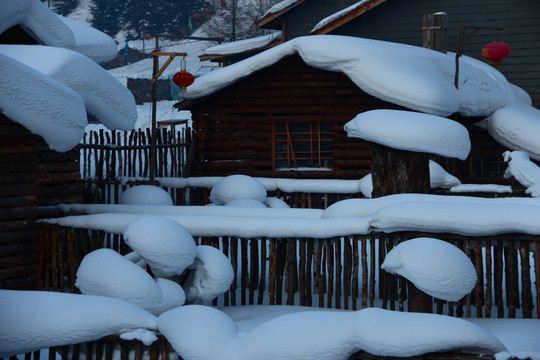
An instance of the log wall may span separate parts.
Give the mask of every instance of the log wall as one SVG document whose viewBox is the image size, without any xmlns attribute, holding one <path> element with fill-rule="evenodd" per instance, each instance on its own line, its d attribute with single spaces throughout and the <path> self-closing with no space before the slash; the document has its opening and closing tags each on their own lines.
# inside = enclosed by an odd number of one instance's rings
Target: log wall
<svg viewBox="0 0 540 360">
<path fill-rule="evenodd" d="M 390 108 L 395 109 L 399 107 L 371 96 L 361 90 L 344 74 L 321 70 L 307 66 L 297 54 L 283 59 L 274 65 L 259 71 L 215 94 L 199 101 L 180 103 L 179 108 L 192 110 L 193 129 L 197 131 L 197 140 L 195 170 L 190 176 L 225 176 L 237 173 L 242 173 L 251 176 L 305 178 L 360 178 L 370 171 L 370 149 L 364 141 L 348 138 L 343 126 L 359 113 L 373 109 Z M 273 157 L 273 139 L 272 126 L 276 124 L 307 123 L 325 123 L 332 123 L 333 153 L 334 158 L 332 171 L 280 171 L 274 168 Z"/>
<path fill-rule="evenodd" d="M 34 225 L 35 220 L 40 216 L 38 207 L 62 203 L 73 203 L 81 201 L 81 189 L 78 159 L 78 155 L 75 151 L 60 153 L 50 150 L 41 138 L 31 133 L 23 127 L 0 115 L 0 289 L 36 289 L 36 280 L 37 262 L 40 249 L 38 229 Z"/>
</svg>

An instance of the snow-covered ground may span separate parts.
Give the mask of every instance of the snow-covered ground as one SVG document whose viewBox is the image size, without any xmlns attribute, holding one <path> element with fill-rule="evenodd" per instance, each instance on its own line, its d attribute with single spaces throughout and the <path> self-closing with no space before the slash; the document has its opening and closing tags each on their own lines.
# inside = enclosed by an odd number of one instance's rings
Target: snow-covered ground
<svg viewBox="0 0 540 360">
<path fill-rule="evenodd" d="M 203 305 L 228 289 L 234 275 L 229 261 L 219 250 L 206 246 L 193 246 L 192 236 L 291 237 L 315 238 L 405 230 L 489 236 L 498 233 L 517 232 L 539 235 L 540 198 L 485 199 L 457 196 L 403 194 L 374 199 L 344 200 L 325 210 L 287 208 L 282 202 L 262 196 L 268 187 L 255 181 L 227 184 L 227 179 L 204 180 L 212 182 L 214 207 L 178 207 L 162 204 L 156 192 L 125 195 L 122 205 L 68 205 L 63 209 L 84 211 L 90 214 L 47 220 L 65 226 L 98 229 L 124 235 L 133 252 L 125 256 L 104 248 L 87 254 L 79 269 L 76 284 L 83 294 L 0 290 L 0 357 L 5 357 L 49 347 L 94 340 L 113 333 L 124 339 L 139 339 L 148 345 L 155 341 L 158 332 L 166 336 L 176 352 L 186 360 L 243 359 L 249 360 L 263 358 L 297 360 L 309 358 L 344 360 L 352 353 L 361 349 L 376 355 L 413 356 L 435 351 L 465 351 L 497 354 L 497 360 L 504 360 L 512 356 L 540 360 L 540 319 L 460 319 L 442 315 L 407 313 L 371 308 L 356 311 L 326 310 L 281 306 L 260 306 L 217 308 Z M 208 44 L 186 42 L 179 44 L 160 42 L 166 50 L 188 52 L 188 70 L 202 75 L 192 89 L 197 96 L 224 86 L 224 75 L 231 81 L 296 50 L 312 65 L 343 71 L 343 57 L 333 49 L 349 49 L 347 74 L 365 90 L 420 111 L 446 115 L 458 110 L 466 114 L 491 116 L 487 123 L 495 137 L 516 150 L 535 150 L 538 112 L 498 72 L 465 58 L 460 92 L 446 83 L 451 59 L 396 45 L 359 41 L 372 51 L 360 56 L 347 46 L 358 42 L 334 37 L 300 39 L 214 73 L 197 59 Z M 119 86 L 128 75 L 148 78 L 152 67 L 147 60 L 103 74 L 89 62 L 110 57 L 117 49 L 100 53 L 100 40 L 109 48 L 112 40 L 73 22 L 59 19 L 38 0 L 0 2 L 0 28 L 20 23 L 37 33 L 44 44 L 54 47 L 35 56 L 34 49 L 25 50 L 26 57 L 8 46 L 2 46 L 2 79 L 15 79 L 0 86 L 0 106 L 10 117 L 44 137 L 53 148 L 68 149 L 85 128 L 86 110 L 99 114 L 103 109 L 96 97 L 110 106 L 100 118 L 107 126 L 126 127 L 116 121 L 134 123 L 135 104 L 128 99 L 118 102 L 127 115 L 114 119 L 109 86 Z M 453 300 L 470 291 L 473 281 L 470 261 L 456 248 L 431 238 L 398 247 L 383 267 L 403 275 L 437 297 Z M 508 153 L 509 174 L 527 183 L 534 195 L 536 181 L 525 175 L 537 172 L 520 153 Z M 438 94 L 426 93 L 417 71 L 402 71 L 402 64 L 438 71 L 437 84 Z M 356 74 L 358 62 L 398 49 L 400 64 L 375 62 Z M 443 154 L 461 158 L 465 142 Z M 172 102 L 161 102 L 160 117 L 167 115 Z M 40 86 L 36 90 L 21 86 L 29 78 Z M 297 2 L 286 0 L 271 11 L 277 11 Z M 77 76 L 64 76 L 70 71 L 59 72 L 55 64 L 74 71 Z M 176 277 L 187 272 L 189 276 L 181 287 Z M 399 73 L 382 73 L 387 65 L 395 66 Z M 299 187 L 322 187 L 306 181 L 293 185 Z M 139 117 L 147 117 L 147 105 L 140 107 Z M 61 53 L 57 63 L 42 60 Z M 66 125 L 58 119 L 80 119 Z M 424 255 L 411 263 L 411 253 Z M 386 87 L 389 77 L 398 87 Z M 149 197 L 161 203 L 147 206 Z M 517 113 L 522 121 L 509 122 Z M 172 66 L 164 76 L 179 70 Z M 439 261 L 427 261 L 432 253 Z M 137 127 L 149 124 L 139 119 Z M 86 87 L 96 91 L 89 95 Z M 416 91 L 409 89 L 414 82 Z"/>
</svg>

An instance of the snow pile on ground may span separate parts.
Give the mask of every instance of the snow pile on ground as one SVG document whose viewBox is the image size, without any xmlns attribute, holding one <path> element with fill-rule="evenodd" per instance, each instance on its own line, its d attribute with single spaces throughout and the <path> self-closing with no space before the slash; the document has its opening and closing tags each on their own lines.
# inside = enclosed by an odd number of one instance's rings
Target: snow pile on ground
<svg viewBox="0 0 540 360">
<path fill-rule="evenodd" d="M 458 301 L 465 295 L 470 293 L 476 284 L 477 278 L 476 271 L 470 259 L 458 248 L 447 242 L 431 238 L 416 238 L 400 243 L 387 254 L 381 268 L 393 274 L 401 275 L 413 283 L 417 288 L 434 297 L 449 301 Z"/>
<path fill-rule="evenodd" d="M 214 359 L 233 360 L 248 360 L 260 358 L 298 360 L 312 358 L 333 360 L 346 359 L 355 352 L 363 350 L 375 355 L 386 356 L 413 356 L 431 352 L 460 350 L 478 353 L 495 353 L 507 350 L 505 346 L 492 335 L 478 326 L 464 320 L 440 315 L 397 312 L 372 308 L 354 312 L 336 311 L 304 311 L 282 315 L 263 322 L 249 331 L 240 333 L 237 323 L 224 313 L 213 308 L 194 305 L 171 310 L 161 315 L 158 320 L 159 331 L 166 336 L 176 351 L 182 358 L 192 360 Z M 199 334 L 207 334 L 203 338 Z"/>
<path fill-rule="evenodd" d="M 148 345 L 157 339 L 153 331 L 157 329 L 157 318 L 153 315 L 137 306 L 128 302 L 108 297 L 50 292 L 44 291 L 22 291 L 0 290 L 0 348 L 0 357 L 7 357 L 50 347 L 96 340 L 108 335 L 121 335 L 132 336 L 136 335 L 141 340 Z"/>
<path fill-rule="evenodd" d="M 131 205 L 173 205 L 172 199 L 168 193 L 160 187 L 148 185 L 140 185 L 131 187 L 122 193 L 119 202 L 120 204 Z"/>
<path fill-rule="evenodd" d="M 504 175 L 505 178 L 509 178 L 513 177 L 522 185 L 527 188 L 525 192 L 533 197 L 540 197 L 540 167 L 531 161 L 527 153 L 520 151 L 516 151 L 510 152 L 508 151 L 503 154 L 504 160 L 508 163 L 508 167 Z"/>
<path fill-rule="evenodd" d="M 407 111 L 395 110 L 371 110 L 360 114 L 346 124 L 344 128 L 349 137 L 359 138 L 397 149 L 418 152 L 430 153 L 453 158 L 466 159 L 470 151 L 471 147 L 468 131 L 464 126 L 452 120 L 437 116 Z"/>
<path fill-rule="evenodd" d="M 88 123 L 87 112 L 92 115 L 109 128 L 127 130 L 132 128 L 137 118 L 135 102 L 131 93 L 106 71 L 94 62 L 110 60 L 116 56 L 116 47 L 113 40 L 105 34 L 83 24 L 79 24 L 67 19 L 62 19 L 51 11 L 40 0 L 0 1 L 0 33 L 16 25 L 28 30 L 37 41 L 46 46 L 15 45 L 0 45 L 0 66 L 3 84 L 0 90 L 0 107 L 5 115 L 45 139 L 51 149 L 58 151 L 66 151 L 72 149 L 80 140 Z"/>
</svg>

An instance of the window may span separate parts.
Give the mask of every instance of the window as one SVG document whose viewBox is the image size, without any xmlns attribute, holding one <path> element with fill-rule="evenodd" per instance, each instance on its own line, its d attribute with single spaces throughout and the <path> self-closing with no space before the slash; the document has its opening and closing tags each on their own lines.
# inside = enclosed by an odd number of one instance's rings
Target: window
<svg viewBox="0 0 540 360">
<path fill-rule="evenodd" d="M 478 155 L 474 156 L 471 156 L 470 162 L 471 172 L 471 177 L 479 179 L 482 178 L 502 178 L 506 170 L 507 166 L 502 157 L 494 155 L 495 156 L 483 155 Z"/>
<path fill-rule="evenodd" d="M 289 124 L 275 124 L 273 127 L 273 133 L 274 168 L 280 169 L 287 168 L 332 168 L 333 160 L 332 123 L 291 123 Z"/>
</svg>

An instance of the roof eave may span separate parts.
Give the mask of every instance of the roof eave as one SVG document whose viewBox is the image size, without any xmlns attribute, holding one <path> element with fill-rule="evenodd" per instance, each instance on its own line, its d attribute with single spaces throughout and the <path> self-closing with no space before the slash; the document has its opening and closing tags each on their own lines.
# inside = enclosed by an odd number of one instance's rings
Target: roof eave
<svg viewBox="0 0 540 360">
<path fill-rule="evenodd" d="M 302 3 L 307 0 L 300 0 L 278 12 L 269 14 L 263 17 L 256 22 L 256 26 L 259 28 L 264 28 L 268 29 L 281 30 L 281 23 L 280 21 L 284 15 L 286 13 Z"/>
<path fill-rule="evenodd" d="M 332 31 L 362 15 L 379 5 L 387 1 L 385 0 L 373 0 L 341 17 L 336 19 L 322 27 L 310 33 L 310 35 L 322 35 L 327 34 Z"/>
</svg>

